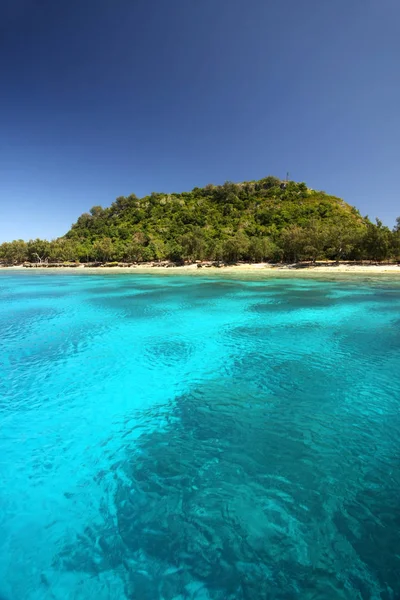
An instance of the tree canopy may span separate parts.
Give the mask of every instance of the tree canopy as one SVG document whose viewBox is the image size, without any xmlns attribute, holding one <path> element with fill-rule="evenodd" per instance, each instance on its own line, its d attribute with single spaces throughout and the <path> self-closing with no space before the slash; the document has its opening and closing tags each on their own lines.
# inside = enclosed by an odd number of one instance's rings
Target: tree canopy
<svg viewBox="0 0 400 600">
<path fill-rule="evenodd" d="M 18 264 L 24 261 L 37 262 L 83 262 L 100 261 L 138 262 L 156 260 L 170 260 L 176 262 L 200 260 L 249 261 L 290 261 L 327 259 L 340 260 L 363 259 L 379 261 L 398 257 L 400 252 L 400 217 L 392 231 L 378 219 L 374 223 L 339 198 L 308 188 L 305 183 L 287 182 L 269 176 L 258 181 L 238 183 L 229 182 L 216 186 L 211 184 L 182 193 L 155 193 L 140 199 L 135 195 L 118 197 L 108 208 L 93 206 L 89 212 L 82 214 L 63 237 L 50 241 L 41 240 L 17 241 L 0 244 L 0 261 L 7 264 Z"/>
</svg>

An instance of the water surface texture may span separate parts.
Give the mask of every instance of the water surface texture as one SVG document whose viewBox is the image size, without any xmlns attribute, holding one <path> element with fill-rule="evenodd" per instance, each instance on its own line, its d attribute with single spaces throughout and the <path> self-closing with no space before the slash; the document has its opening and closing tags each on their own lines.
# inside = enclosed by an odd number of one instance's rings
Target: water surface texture
<svg viewBox="0 0 400 600">
<path fill-rule="evenodd" d="M 0 273 L 0 600 L 125 600 L 281 600 L 400 599 L 400 287 L 396 280 L 352 278 L 336 281 L 295 278 L 242 281 L 191 276 Z"/>
</svg>

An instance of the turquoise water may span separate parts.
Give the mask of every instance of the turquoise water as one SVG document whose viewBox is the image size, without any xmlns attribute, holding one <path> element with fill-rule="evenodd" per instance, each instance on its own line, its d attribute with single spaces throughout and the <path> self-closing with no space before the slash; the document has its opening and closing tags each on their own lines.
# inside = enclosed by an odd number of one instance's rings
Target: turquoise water
<svg viewBox="0 0 400 600">
<path fill-rule="evenodd" d="M 395 280 L 351 278 L 338 281 L 293 278 L 246 281 L 183 276 L 16 273 L 0 273 L 0 600 L 136 599 L 140 600 L 399 599 L 400 593 L 400 286 Z"/>
</svg>

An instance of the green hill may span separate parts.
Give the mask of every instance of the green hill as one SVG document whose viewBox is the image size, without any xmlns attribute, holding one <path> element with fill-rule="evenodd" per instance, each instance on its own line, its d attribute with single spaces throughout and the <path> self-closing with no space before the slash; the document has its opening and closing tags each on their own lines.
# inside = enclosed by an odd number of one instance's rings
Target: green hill
<svg viewBox="0 0 400 600">
<path fill-rule="evenodd" d="M 324 254 L 335 258 L 354 253 L 354 247 L 366 228 L 366 223 L 357 210 L 336 197 L 308 189 L 305 183 L 285 182 L 271 176 L 261 180 L 236 184 L 229 182 L 219 186 L 210 185 L 187 192 L 170 194 L 154 193 L 139 200 L 135 195 L 119 198 L 108 208 L 95 207 L 88 213 L 82 215 L 67 234 L 65 238 L 81 243 L 91 255 L 93 246 L 98 260 L 146 260 L 169 259 L 176 261 L 202 259 L 233 261 L 241 260 L 297 260 L 301 258 L 317 258 Z M 353 242 L 348 239 L 350 232 Z"/>
<path fill-rule="evenodd" d="M 221 260 L 227 262 L 244 261 L 281 261 L 314 260 L 324 258 L 337 259 L 358 259 L 363 258 L 379 260 L 398 255 L 399 227 L 391 231 L 379 221 L 375 225 L 360 215 L 359 211 L 339 198 L 307 188 L 306 183 L 286 182 L 270 176 L 258 181 L 212 185 L 181 193 L 155 193 L 140 199 L 134 195 L 120 197 L 107 208 L 95 206 L 89 212 L 81 215 L 65 236 L 51 242 L 36 240 L 26 243 L 18 241 L 11 244 L 20 244 L 18 257 L 30 260 L 75 261 L 133 261 L 170 260 L 177 262 L 200 259 Z M 3 244 L 0 248 L 0 259 L 11 250 Z"/>
<path fill-rule="evenodd" d="M 282 253 L 280 241 L 283 232 L 294 227 L 305 228 L 336 223 L 353 228 L 361 228 L 363 223 L 358 211 L 337 198 L 308 189 L 305 184 L 292 182 L 284 183 L 272 176 L 258 181 L 235 184 L 228 182 L 220 186 L 209 185 L 204 188 L 196 188 L 189 192 L 170 194 L 154 193 L 140 200 L 134 195 L 119 198 L 108 208 L 95 207 L 88 213 L 82 215 L 67 234 L 67 238 L 90 246 L 95 245 L 98 258 L 110 260 L 116 252 L 119 259 L 137 260 L 172 259 L 200 259 L 204 258 L 232 260 L 245 259 L 278 259 Z"/>
</svg>

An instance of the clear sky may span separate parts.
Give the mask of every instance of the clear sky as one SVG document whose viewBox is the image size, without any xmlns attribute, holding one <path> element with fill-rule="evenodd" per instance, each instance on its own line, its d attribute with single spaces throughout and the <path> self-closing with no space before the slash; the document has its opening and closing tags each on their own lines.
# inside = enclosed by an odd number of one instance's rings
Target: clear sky
<svg viewBox="0 0 400 600">
<path fill-rule="evenodd" d="M 64 234 L 79 215 L 95 204 L 108 205 L 118 196 L 134 193 L 140 197 L 154 191 L 183 191 L 210 183 L 257 179 L 270 174 L 283 177 L 288 170 L 291 178 L 344 198 L 370 217 L 380 216 L 391 227 L 400 212 L 399 185 L 400 147 L 400 4 L 399 0 L 47 0 L 1 0 L 0 13 L 0 242 L 15 238 L 54 237 Z"/>
</svg>

